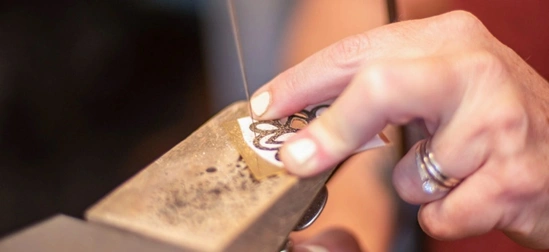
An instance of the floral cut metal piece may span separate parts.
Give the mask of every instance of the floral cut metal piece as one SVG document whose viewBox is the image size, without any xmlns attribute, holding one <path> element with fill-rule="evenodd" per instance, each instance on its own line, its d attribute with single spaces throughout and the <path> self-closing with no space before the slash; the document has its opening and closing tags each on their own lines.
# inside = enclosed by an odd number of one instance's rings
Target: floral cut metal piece
<svg viewBox="0 0 549 252">
<path fill-rule="evenodd" d="M 309 124 L 314 119 L 320 116 L 323 111 L 330 106 L 326 104 L 324 105 L 318 105 L 309 110 L 305 109 L 286 118 L 277 120 L 256 121 L 249 125 L 249 129 L 256 134 L 253 140 L 253 145 L 258 149 L 268 151 L 275 151 L 274 158 L 278 161 L 280 161 L 279 156 L 279 150 L 282 144 L 292 135 Z"/>
<path fill-rule="evenodd" d="M 276 120 L 255 121 L 250 117 L 244 117 L 237 120 L 242 134 L 243 140 L 257 155 L 271 164 L 279 168 L 283 168 L 283 164 L 280 159 L 278 154 L 281 147 L 286 140 L 308 125 L 315 119 L 319 117 L 331 105 L 331 101 L 309 106 L 303 110 L 288 117 Z M 386 145 L 388 141 L 382 134 L 378 134 L 355 151 L 354 153 Z"/>
</svg>

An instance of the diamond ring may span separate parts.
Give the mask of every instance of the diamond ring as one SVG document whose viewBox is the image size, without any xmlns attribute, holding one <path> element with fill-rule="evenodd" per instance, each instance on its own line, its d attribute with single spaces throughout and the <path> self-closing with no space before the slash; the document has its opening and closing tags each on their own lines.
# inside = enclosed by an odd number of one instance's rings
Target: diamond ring
<svg viewBox="0 0 549 252">
<path fill-rule="evenodd" d="M 441 171 L 440 165 L 436 162 L 433 154 L 428 147 L 429 140 L 424 139 L 417 145 L 416 150 L 416 161 L 421 180 L 422 180 L 422 188 L 425 193 L 429 194 L 433 194 L 437 192 L 444 192 L 448 191 L 458 185 L 462 181 L 459 179 L 453 178 L 446 175 Z"/>
</svg>

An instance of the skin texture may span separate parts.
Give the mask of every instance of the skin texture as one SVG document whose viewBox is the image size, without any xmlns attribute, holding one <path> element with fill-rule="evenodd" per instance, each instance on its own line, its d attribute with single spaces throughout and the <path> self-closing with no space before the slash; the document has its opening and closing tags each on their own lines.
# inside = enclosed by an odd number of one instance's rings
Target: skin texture
<svg viewBox="0 0 549 252">
<path fill-rule="evenodd" d="M 298 243 L 309 239 L 329 230 L 343 228 L 353 234 L 362 248 L 368 248 L 368 251 L 389 251 L 395 228 L 397 209 L 396 193 L 391 185 L 390 172 L 400 156 L 399 133 L 395 126 L 384 130 L 385 135 L 391 139 L 391 146 L 372 150 L 353 156 L 342 165 L 328 183 L 329 198 L 326 207 L 320 216 L 310 228 L 292 234 L 292 239 Z M 315 0 L 313 1 L 297 1 L 284 42 L 283 68 L 285 69 L 298 63 L 323 48 L 348 36 L 378 27 L 387 23 L 384 0 L 345 0 L 343 5 L 341 1 L 325 0 Z"/>
<path fill-rule="evenodd" d="M 256 95 L 265 92 L 271 94 L 266 112 L 255 116 L 261 119 L 271 119 L 286 116 L 308 105 L 338 97 L 332 106 L 319 118 L 287 142 L 281 151 L 281 158 L 290 172 L 304 177 L 314 175 L 341 161 L 388 124 L 402 125 L 421 118 L 432 136 L 431 149 L 446 175 L 465 180 L 449 193 L 425 194 L 421 189 L 413 150 L 404 156 L 393 172 L 393 182 L 399 195 L 408 202 L 422 205 L 418 218 L 423 229 L 431 236 L 441 239 L 455 239 L 484 233 L 499 228 L 518 243 L 535 248 L 549 248 L 549 238 L 545 237 L 549 229 L 549 206 L 548 134 L 546 129 L 549 123 L 547 115 L 549 94 L 548 83 L 511 50 L 497 41 L 473 15 L 460 10 L 426 19 L 402 22 L 385 26 L 347 38 L 313 55 L 294 67 L 282 73 L 257 91 Z M 297 159 L 288 151 L 291 144 L 304 140 L 313 141 L 316 146 L 313 156 Z"/>
</svg>

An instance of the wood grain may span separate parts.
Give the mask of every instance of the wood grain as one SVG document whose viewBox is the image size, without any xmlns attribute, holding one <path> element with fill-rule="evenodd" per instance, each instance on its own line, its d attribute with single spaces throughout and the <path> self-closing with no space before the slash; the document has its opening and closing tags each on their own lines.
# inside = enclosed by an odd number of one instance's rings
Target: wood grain
<svg viewBox="0 0 549 252">
<path fill-rule="evenodd" d="M 330 175 L 331 171 L 309 179 L 300 180 L 294 176 L 284 173 L 258 181 L 251 176 L 249 169 L 229 139 L 230 135 L 220 126 L 229 121 L 248 115 L 246 102 L 238 102 L 228 107 L 211 119 L 195 132 L 88 210 L 85 217 L 91 221 L 130 231 L 177 246 L 185 250 L 194 251 L 276 251 L 286 238 Z"/>
</svg>

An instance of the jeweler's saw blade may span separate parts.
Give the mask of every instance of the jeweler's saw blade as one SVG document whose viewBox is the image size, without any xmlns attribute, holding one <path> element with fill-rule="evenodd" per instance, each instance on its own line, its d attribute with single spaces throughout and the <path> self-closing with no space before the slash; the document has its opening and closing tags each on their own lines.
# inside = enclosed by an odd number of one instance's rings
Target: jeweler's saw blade
<svg viewBox="0 0 549 252">
<path fill-rule="evenodd" d="M 236 12 L 234 6 L 233 0 L 227 0 L 233 36 L 237 53 L 241 75 L 242 77 L 244 90 L 246 95 L 246 99 L 248 103 L 248 113 L 253 121 L 253 115 L 251 107 L 250 98 L 250 93 L 245 65 L 244 62 L 242 48 L 238 26 L 237 21 Z M 260 169 L 257 155 L 246 155 L 245 161 L 248 165 L 254 176 L 259 179 L 264 176 L 260 176 L 258 172 Z M 238 138 L 235 140 L 243 143 L 244 139 Z"/>
<path fill-rule="evenodd" d="M 233 36 L 237 53 L 239 64 L 241 74 L 243 82 L 244 90 L 246 95 L 246 99 L 248 102 L 249 116 L 253 118 L 251 110 L 250 101 L 250 93 L 248 84 L 247 75 L 244 62 L 242 49 L 237 21 L 235 8 L 232 0 L 227 0 L 229 11 Z"/>
</svg>

